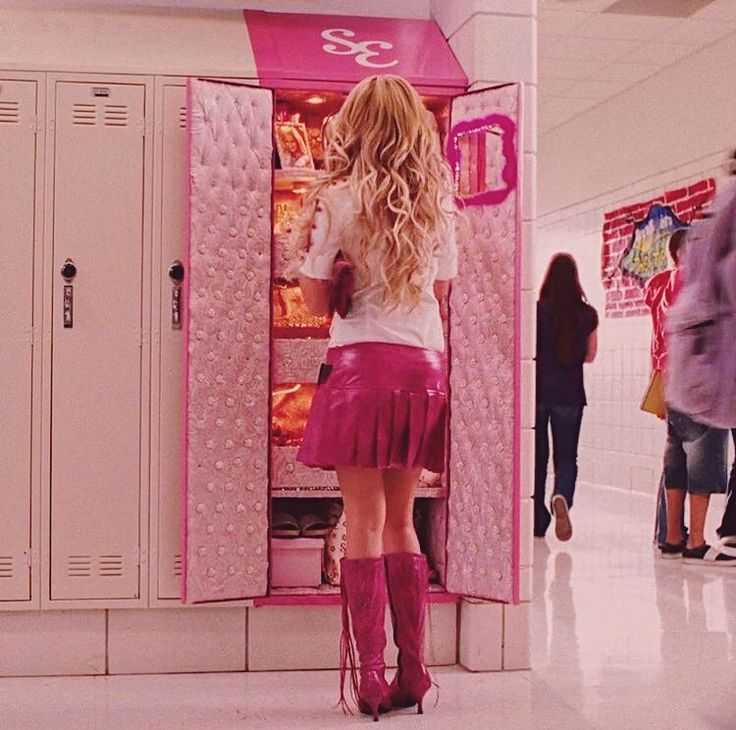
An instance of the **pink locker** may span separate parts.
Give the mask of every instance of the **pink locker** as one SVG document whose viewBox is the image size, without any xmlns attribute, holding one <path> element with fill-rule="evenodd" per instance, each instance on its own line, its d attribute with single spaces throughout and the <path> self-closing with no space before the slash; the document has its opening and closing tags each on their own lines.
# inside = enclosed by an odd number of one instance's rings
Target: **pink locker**
<svg viewBox="0 0 736 730">
<path fill-rule="evenodd" d="M 36 549 L 36 495 L 39 475 L 36 468 L 39 443 L 37 438 L 40 361 L 40 348 L 34 348 L 34 333 L 40 333 L 40 310 L 34 290 L 40 257 L 41 221 L 39 210 L 42 187 L 43 127 L 38 122 L 44 108 L 42 79 L 16 74 L 0 79 L 0 222 L 0 253 L 6 272 L 0 294 L 0 304 L 4 325 L 0 378 L 3 385 L 3 415 L 0 421 L 0 463 L 2 467 L 2 483 L 0 487 L 0 513 L 3 527 L 0 531 L 0 605 L 18 608 L 35 596 L 31 581 L 32 550 Z"/>
<path fill-rule="evenodd" d="M 290 355 L 285 341 L 270 339 L 262 302 L 279 264 L 277 247 L 269 261 L 272 233 L 265 220 L 271 207 L 270 132 L 273 121 L 268 90 L 199 80 L 190 81 L 190 233 L 187 457 L 185 598 L 197 602 L 279 594 L 268 586 L 267 506 L 270 498 L 326 496 L 334 485 L 327 474 L 314 475 L 296 465 L 291 455 L 270 441 L 260 424 L 273 404 L 264 385 L 271 376 L 273 390 L 283 370 L 315 370 L 315 343 L 305 339 Z M 453 594 L 510 602 L 519 601 L 519 329 L 520 273 L 518 139 L 521 116 L 519 85 L 511 84 L 454 98 L 447 145 L 466 219 L 459 238 L 460 275 L 453 289 L 450 341 L 451 441 L 449 468 L 443 488 L 433 493 L 431 551 L 440 584 Z M 317 83 L 302 88 L 316 90 Z"/>
<path fill-rule="evenodd" d="M 147 497 L 146 462 L 148 379 L 148 298 L 144 282 L 149 273 L 147 181 L 150 177 L 145 135 L 147 84 L 144 79 L 108 78 L 51 79 L 48 108 L 53 109 L 47 209 L 50 220 L 52 303 L 50 314 L 51 347 L 50 499 L 48 504 L 50 553 L 50 601 L 134 600 L 141 598 L 141 550 L 145 527 L 143 503 Z"/>
</svg>

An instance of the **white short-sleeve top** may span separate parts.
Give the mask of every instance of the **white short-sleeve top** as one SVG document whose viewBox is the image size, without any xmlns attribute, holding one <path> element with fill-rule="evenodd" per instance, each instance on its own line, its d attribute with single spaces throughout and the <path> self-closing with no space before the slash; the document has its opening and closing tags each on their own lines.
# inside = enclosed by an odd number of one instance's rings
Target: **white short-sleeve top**
<svg viewBox="0 0 736 730">
<path fill-rule="evenodd" d="M 412 310 L 400 306 L 391 310 L 381 307 L 384 288 L 380 281 L 378 270 L 366 281 L 357 280 L 350 310 L 345 318 L 334 315 L 330 333 L 330 346 L 336 347 L 365 342 L 375 342 L 401 344 L 444 352 L 445 345 L 439 306 L 433 290 L 434 280 L 448 280 L 457 276 L 457 250 L 453 225 L 448 241 L 443 241 L 423 278 L 424 282 L 419 301 Z M 338 184 L 323 190 L 315 215 L 309 250 L 299 272 L 306 277 L 325 280 L 331 279 L 335 257 L 340 250 L 348 261 L 355 261 L 357 254 L 357 242 L 350 233 L 350 225 L 355 215 L 355 208 L 348 184 Z M 370 271 L 370 255 L 367 263 Z"/>
</svg>

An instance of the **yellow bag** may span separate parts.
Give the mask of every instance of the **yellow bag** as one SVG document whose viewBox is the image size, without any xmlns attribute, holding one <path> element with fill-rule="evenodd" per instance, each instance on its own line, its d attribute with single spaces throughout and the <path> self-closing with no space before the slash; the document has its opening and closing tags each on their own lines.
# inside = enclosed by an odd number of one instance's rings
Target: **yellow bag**
<svg viewBox="0 0 736 730">
<path fill-rule="evenodd" d="M 664 419 L 666 415 L 666 407 L 664 393 L 664 377 L 662 373 L 658 371 L 654 371 L 651 377 L 640 406 L 641 410 L 655 415 L 661 419 Z"/>
</svg>

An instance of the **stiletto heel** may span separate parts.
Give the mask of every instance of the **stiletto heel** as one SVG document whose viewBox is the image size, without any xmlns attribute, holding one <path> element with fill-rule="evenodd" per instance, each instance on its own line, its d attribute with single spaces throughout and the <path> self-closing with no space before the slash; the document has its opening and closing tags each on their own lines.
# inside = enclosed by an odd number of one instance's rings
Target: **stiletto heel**
<svg viewBox="0 0 736 730">
<path fill-rule="evenodd" d="M 418 706 L 418 713 L 416 714 L 423 714 L 423 699 L 421 700 L 419 700 L 417 704 Z"/>
</svg>

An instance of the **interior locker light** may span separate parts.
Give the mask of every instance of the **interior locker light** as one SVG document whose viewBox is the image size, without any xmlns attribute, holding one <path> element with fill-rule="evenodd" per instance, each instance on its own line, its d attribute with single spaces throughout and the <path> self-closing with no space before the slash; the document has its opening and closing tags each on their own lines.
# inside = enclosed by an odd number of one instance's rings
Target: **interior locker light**
<svg viewBox="0 0 736 730">
<path fill-rule="evenodd" d="M 326 97 L 319 95 L 312 95 L 305 99 L 306 103 L 313 105 L 318 105 L 322 104 L 326 102 Z"/>
</svg>

